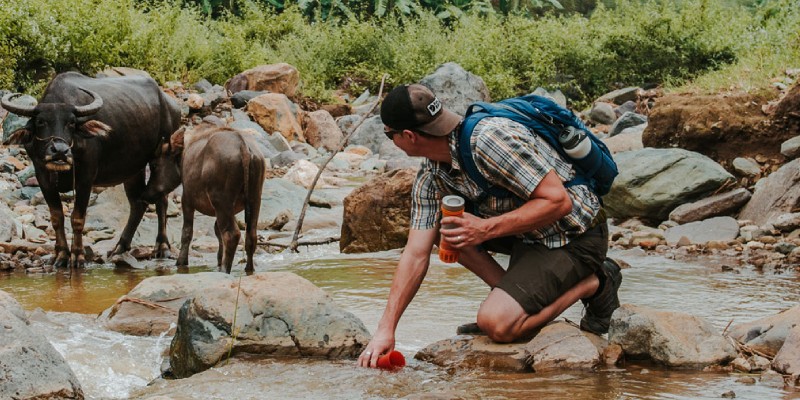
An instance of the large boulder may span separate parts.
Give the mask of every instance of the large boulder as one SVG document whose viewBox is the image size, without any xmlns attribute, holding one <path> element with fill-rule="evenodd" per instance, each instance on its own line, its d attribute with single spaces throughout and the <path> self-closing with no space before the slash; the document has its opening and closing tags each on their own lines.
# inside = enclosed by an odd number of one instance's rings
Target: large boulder
<svg viewBox="0 0 800 400">
<path fill-rule="evenodd" d="M 290 64 L 284 63 L 261 65 L 245 71 L 235 76 L 225 83 L 225 88 L 232 93 L 236 93 L 244 90 L 259 91 L 268 91 L 274 93 L 281 93 L 292 98 L 295 95 L 299 84 L 300 76 L 298 70 Z"/>
<path fill-rule="evenodd" d="M 711 159 L 700 154 L 680 149 L 658 149 L 646 148 L 641 150 L 618 153 L 614 156 L 620 172 L 613 184 L 610 193 L 603 197 L 609 215 L 620 218 L 641 217 L 664 221 L 671 211 L 679 205 L 695 201 L 711 194 L 735 178 Z"/>
<path fill-rule="evenodd" d="M 204 291 L 206 287 L 215 285 L 220 280 L 216 274 L 179 274 L 147 278 L 134 287 L 129 293 L 119 298 L 114 305 L 103 311 L 98 318 L 108 329 L 122 333 L 140 336 L 155 336 L 165 333 L 173 335 L 177 321 L 178 311 L 185 301 Z"/>
<path fill-rule="evenodd" d="M 239 355 L 313 357 L 333 359 L 357 357 L 366 345 L 370 336 L 363 323 L 352 314 L 336 306 L 329 295 L 308 281 L 294 274 L 285 272 L 271 272 L 238 278 L 222 273 L 203 273 L 215 275 L 217 283 L 205 287 L 203 291 L 185 303 L 180 309 L 177 330 L 170 347 L 170 363 L 175 377 L 186 377 L 212 367 L 230 355 Z"/>
<path fill-rule="evenodd" d="M 460 115 L 464 115 L 469 105 L 475 102 L 482 101 L 486 102 L 491 101 L 488 88 L 482 78 L 467 71 L 457 63 L 449 62 L 439 66 L 433 73 L 423 78 L 420 83 L 427 86 L 432 89 L 437 96 L 449 110 Z"/>
<path fill-rule="evenodd" d="M 792 212 L 800 206 L 800 159 L 796 159 L 784 165 L 766 178 L 759 180 L 752 197 L 739 214 L 739 218 L 753 221 L 755 224 L 762 225 L 781 214 Z"/>
<path fill-rule="evenodd" d="M 388 172 L 374 178 L 350 193 L 344 200 L 344 209 L 340 245 L 340 252 L 345 253 L 355 253 L 372 252 L 398 248 L 405 246 L 408 236 L 411 201 L 411 190 L 416 172 L 412 169 L 403 169 Z"/>
<path fill-rule="evenodd" d="M 795 306 L 776 315 L 766 317 L 747 323 L 736 325 L 730 330 L 729 336 L 735 339 L 751 348 L 760 352 L 771 356 L 776 354 L 783 346 L 792 329 L 800 324 L 800 306 Z"/>
<path fill-rule="evenodd" d="M 308 190 L 285 179 L 279 178 L 274 178 L 265 180 L 261 197 L 261 206 L 259 214 L 258 229 L 261 230 L 270 229 L 279 230 L 290 221 L 296 221 L 302 210 Z M 313 205 L 318 203 L 313 195 L 312 197 L 305 218 L 310 219 L 318 216 L 318 208 Z M 243 215 L 241 212 L 238 217 Z"/>
<path fill-rule="evenodd" d="M 709 322 L 701 318 L 682 313 L 662 311 L 627 304 L 622 306 L 614 312 L 609 330 L 609 343 L 621 345 L 626 357 L 652 360 L 670 367 L 683 368 L 703 368 L 707 366 L 727 363 L 736 356 L 736 350 L 733 344 L 714 329 Z"/>
<path fill-rule="evenodd" d="M 6 292 L 0 291 L 0 319 L 3 325 L 0 330 L 0 399 L 84 399 L 84 394 L 79 381 L 70 367 L 61 355 L 42 334 L 31 329 L 29 320 L 19 303 Z"/>
</svg>

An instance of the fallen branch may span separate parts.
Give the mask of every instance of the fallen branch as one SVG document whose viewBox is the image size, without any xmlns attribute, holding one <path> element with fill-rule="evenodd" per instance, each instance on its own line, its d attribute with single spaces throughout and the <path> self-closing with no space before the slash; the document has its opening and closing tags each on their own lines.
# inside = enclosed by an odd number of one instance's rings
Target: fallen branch
<svg viewBox="0 0 800 400">
<path fill-rule="evenodd" d="M 295 248 L 298 246 L 318 245 L 327 244 L 339 241 L 341 238 L 331 237 L 329 238 L 324 238 L 308 240 L 297 242 Z M 284 244 L 273 242 L 268 241 L 266 242 L 259 242 L 258 245 L 266 246 L 270 246 L 282 248 L 288 248 L 296 243 L 292 241 L 292 244 Z"/>
<path fill-rule="evenodd" d="M 381 100 L 385 81 L 388 75 L 384 74 L 381 81 L 381 85 L 378 94 L 378 98 L 369 110 L 369 111 L 363 114 L 357 124 L 352 129 L 340 142 L 336 150 L 332 152 L 319 169 L 314 179 L 309 188 L 302 210 L 298 219 L 297 225 L 293 235 L 292 241 L 289 247 L 290 251 L 297 253 L 298 241 L 297 241 L 310 200 L 313 191 L 322 173 L 334 156 L 343 149 L 348 140 L 361 125 L 365 121 L 366 117 L 372 113 Z"/>
</svg>

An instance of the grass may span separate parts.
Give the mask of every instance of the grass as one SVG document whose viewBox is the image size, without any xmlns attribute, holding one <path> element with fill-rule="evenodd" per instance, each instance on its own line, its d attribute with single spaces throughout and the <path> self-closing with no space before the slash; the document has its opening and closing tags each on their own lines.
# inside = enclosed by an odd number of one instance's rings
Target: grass
<svg viewBox="0 0 800 400">
<path fill-rule="evenodd" d="M 300 11 L 291 8 L 279 14 L 270 9 L 244 0 L 237 16 L 226 15 L 213 20 L 198 9 L 182 6 L 180 1 L 90 0 L 0 0 L 0 83 L 0 87 L 39 95 L 45 83 L 56 73 L 74 69 L 90 75 L 110 66 L 125 66 L 146 70 L 160 83 L 177 80 L 190 84 L 203 78 L 221 84 L 234 75 L 255 65 L 288 62 L 301 71 L 301 95 L 328 102 L 337 88 L 357 95 L 367 88 L 375 93 L 384 72 L 390 75 L 387 85 L 417 81 L 443 63 L 453 61 L 484 79 L 495 99 L 527 93 L 539 86 L 562 89 L 577 107 L 610 90 L 629 85 L 660 85 L 672 90 L 712 91 L 763 88 L 800 59 L 800 12 L 795 0 L 774 0 L 756 8 L 709 0 L 661 1 L 617 1 L 613 9 L 600 6 L 589 16 L 547 14 L 537 18 L 467 14 L 458 19 L 442 21 L 432 14 L 335 22 L 309 22 Z"/>
</svg>

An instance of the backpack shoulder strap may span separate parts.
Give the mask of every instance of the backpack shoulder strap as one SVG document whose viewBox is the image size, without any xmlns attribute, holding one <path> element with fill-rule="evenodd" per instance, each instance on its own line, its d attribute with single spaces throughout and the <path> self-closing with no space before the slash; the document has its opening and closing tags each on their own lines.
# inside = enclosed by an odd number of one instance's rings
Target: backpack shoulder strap
<svg viewBox="0 0 800 400">
<path fill-rule="evenodd" d="M 498 186 L 490 185 L 483 175 L 478 169 L 473 157 L 471 146 L 471 138 L 477 124 L 484 118 L 493 115 L 486 111 L 486 107 L 492 107 L 492 104 L 480 102 L 471 105 L 467 111 L 460 130 L 458 133 L 457 148 L 461 165 L 468 176 L 472 180 L 480 187 L 482 193 L 477 203 L 482 202 L 487 195 L 503 198 L 510 197 L 512 194 L 508 190 Z M 476 108 L 482 108 L 478 112 Z"/>
</svg>

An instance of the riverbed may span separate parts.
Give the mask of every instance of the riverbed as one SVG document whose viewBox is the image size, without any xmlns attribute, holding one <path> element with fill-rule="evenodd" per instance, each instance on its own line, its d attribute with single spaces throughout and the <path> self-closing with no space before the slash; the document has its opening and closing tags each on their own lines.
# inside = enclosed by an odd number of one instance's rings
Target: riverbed
<svg viewBox="0 0 800 400">
<path fill-rule="evenodd" d="M 459 266 L 443 264 L 434 257 L 424 284 L 401 321 L 397 334 L 397 349 L 404 353 L 410 365 L 396 373 L 358 368 L 353 361 L 286 359 L 231 360 L 228 364 L 182 380 L 158 379 L 170 337 L 135 337 L 104 330 L 94 317 L 146 277 L 176 273 L 169 261 L 151 262 L 145 270 L 120 269 L 107 265 L 94 265 L 79 273 L 60 272 L 38 275 L 19 273 L 0 275 L 0 289 L 11 293 L 30 312 L 33 326 L 47 337 L 75 371 L 89 399 L 145 399 L 161 395 L 174 399 L 253 399 L 276 398 L 387 399 L 411 396 L 417 398 L 522 399 L 621 399 L 625 398 L 676 399 L 719 398 L 723 392 L 733 391 L 738 399 L 800 399 L 800 394 L 756 379 L 755 385 L 739 381 L 745 374 L 666 370 L 650 364 L 632 364 L 590 372 L 526 373 L 503 373 L 484 371 L 451 371 L 412 359 L 415 352 L 429 344 L 455 335 L 456 325 L 474 321 L 476 311 L 489 288 Z M 800 302 L 800 277 L 794 272 L 766 274 L 746 265 L 724 269 L 705 261 L 687 262 L 633 252 L 614 251 L 609 255 L 627 262 L 620 294 L 621 302 L 693 314 L 707 319 L 721 332 L 730 326 L 775 314 Z M 338 253 L 338 244 L 300 248 L 300 254 L 258 254 L 256 272 L 289 271 L 299 274 L 329 293 L 341 307 L 355 314 L 373 331 L 381 315 L 399 250 L 350 256 Z M 581 317 L 582 307 L 575 305 L 561 316 L 576 323 Z M 214 269 L 202 264 L 190 268 L 190 273 Z M 233 274 L 242 274 L 243 265 L 236 265 Z M 200 263 L 212 262 L 210 255 Z"/>
</svg>

